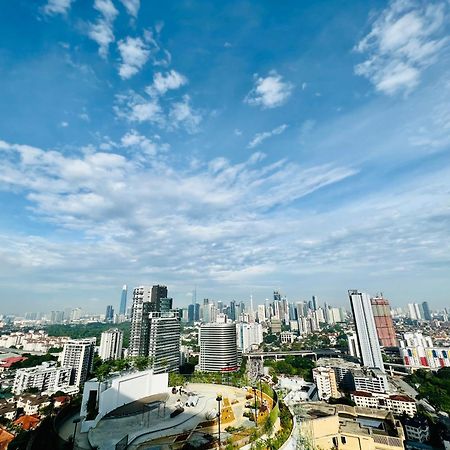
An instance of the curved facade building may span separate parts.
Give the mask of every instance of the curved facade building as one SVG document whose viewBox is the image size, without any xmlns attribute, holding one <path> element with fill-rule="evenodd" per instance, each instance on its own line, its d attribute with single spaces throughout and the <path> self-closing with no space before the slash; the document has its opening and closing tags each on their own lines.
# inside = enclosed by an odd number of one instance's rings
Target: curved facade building
<svg viewBox="0 0 450 450">
<path fill-rule="evenodd" d="M 201 371 L 210 372 L 228 372 L 235 371 L 239 369 L 238 361 L 236 327 L 235 323 L 209 323 L 201 325 L 199 334 L 200 348 L 200 352 L 199 367 Z"/>
</svg>

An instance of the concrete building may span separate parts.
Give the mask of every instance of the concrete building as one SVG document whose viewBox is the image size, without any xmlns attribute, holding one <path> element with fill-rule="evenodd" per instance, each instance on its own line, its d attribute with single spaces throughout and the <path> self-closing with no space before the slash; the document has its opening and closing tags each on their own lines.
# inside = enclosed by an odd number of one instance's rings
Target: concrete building
<svg viewBox="0 0 450 450">
<path fill-rule="evenodd" d="M 384 347 L 397 347 L 398 345 L 390 308 L 389 301 L 381 297 L 375 297 L 371 299 L 372 310 L 375 322 L 376 329 L 380 345 Z"/>
<path fill-rule="evenodd" d="M 122 289 L 121 296 L 120 304 L 119 309 L 119 315 L 123 315 L 124 316 L 126 315 L 127 301 L 127 285 L 125 284 Z"/>
<path fill-rule="evenodd" d="M 330 398 L 336 398 L 340 397 L 337 387 L 336 377 L 335 373 L 333 369 L 329 367 L 317 367 L 312 370 L 314 382 L 317 387 L 319 400 L 327 400 Z"/>
<path fill-rule="evenodd" d="M 355 403 L 357 407 L 362 407 L 376 409 L 385 409 L 393 412 L 393 414 L 399 416 L 406 414 L 412 418 L 417 412 L 417 408 L 415 400 L 408 396 L 396 394 L 391 395 L 375 393 L 364 391 L 355 391 L 351 393 L 351 398 Z"/>
<path fill-rule="evenodd" d="M 371 303 L 369 295 L 355 290 L 350 290 L 349 295 L 358 341 L 359 348 L 363 365 L 370 368 L 377 368 L 384 372 L 384 366 L 380 347 Z"/>
<path fill-rule="evenodd" d="M 351 332 L 347 334 L 347 335 L 349 351 L 350 356 L 354 357 L 355 358 L 361 358 L 360 350 L 359 349 L 358 340 L 357 336 L 355 332 Z"/>
<path fill-rule="evenodd" d="M 237 347 L 236 324 L 232 323 L 208 323 L 201 326 L 199 332 L 200 353 L 199 364 L 199 370 L 209 372 L 222 372 L 235 371 L 239 369 L 238 360 Z"/>
<path fill-rule="evenodd" d="M 94 347 L 97 339 L 95 338 L 76 339 L 70 340 L 65 343 L 61 354 L 60 361 L 62 367 L 70 367 L 72 370 L 70 384 L 72 385 L 79 386 L 86 381 L 89 373 L 92 369 L 94 351 Z"/>
<path fill-rule="evenodd" d="M 50 395 L 60 390 L 65 391 L 69 388 L 72 369 L 69 367 L 57 367 L 56 362 L 44 362 L 39 366 L 27 368 L 17 369 L 14 380 L 12 391 L 14 394 L 19 395 L 32 388 L 37 389 L 40 393 L 44 392 Z"/>
<path fill-rule="evenodd" d="M 427 419 L 423 416 L 407 417 L 403 422 L 406 434 L 406 439 L 423 443 L 428 441 L 430 438 L 430 430 Z"/>
<path fill-rule="evenodd" d="M 258 347 L 263 341 L 263 331 L 261 323 L 236 323 L 237 339 L 237 348 L 244 353 Z"/>
<path fill-rule="evenodd" d="M 152 288 L 148 286 L 138 286 L 133 291 L 133 299 L 131 317 L 131 328 L 129 348 L 129 356 L 133 357 L 142 356 L 148 356 L 149 325 L 148 320 L 148 315 L 151 311 Z"/>
<path fill-rule="evenodd" d="M 282 331 L 280 334 L 280 342 L 283 344 L 290 344 L 294 342 L 296 338 L 296 336 L 293 332 L 289 331 Z"/>
<path fill-rule="evenodd" d="M 422 302 L 422 308 L 424 315 L 424 320 L 431 321 L 432 319 L 432 317 L 430 309 L 427 301 L 423 301 L 425 302 Z"/>
<path fill-rule="evenodd" d="M 101 339 L 99 351 L 99 356 L 103 361 L 108 360 L 120 359 L 122 356 L 123 334 L 121 330 L 117 329 L 109 329 L 101 334 Z"/>
<path fill-rule="evenodd" d="M 355 390 L 360 391 L 365 391 L 379 393 L 386 393 L 389 391 L 389 387 L 387 377 L 385 373 L 377 369 L 369 369 L 365 370 L 353 370 L 352 373 L 354 382 Z"/>
<path fill-rule="evenodd" d="M 356 450 L 404 450 L 404 436 L 403 429 L 399 421 L 394 418 L 392 412 L 388 411 L 353 407 L 342 405 L 326 405 L 322 403 L 309 402 L 302 405 L 302 410 L 299 414 L 301 418 L 299 422 L 302 438 L 307 444 L 308 448 L 319 448 L 323 450 L 341 449 Z"/>
<path fill-rule="evenodd" d="M 180 321 L 177 312 L 151 312 L 149 315 L 149 330 L 148 355 L 152 362 L 154 373 L 172 372 L 178 370 L 180 365 Z"/>
</svg>

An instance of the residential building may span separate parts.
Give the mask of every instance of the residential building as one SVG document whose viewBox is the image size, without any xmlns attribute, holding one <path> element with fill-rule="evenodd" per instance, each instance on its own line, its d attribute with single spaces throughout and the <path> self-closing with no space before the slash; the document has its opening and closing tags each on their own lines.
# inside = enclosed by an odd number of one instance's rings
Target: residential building
<svg viewBox="0 0 450 450">
<path fill-rule="evenodd" d="M 225 372 L 238 370 L 238 364 L 236 323 L 208 323 L 201 326 L 199 332 L 200 351 L 199 366 L 199 370 L 209 372 Z"/>
<path fill-rule="evenodd" d="M 355 290 L 350 290 L 349 295 L 358 341 L 359 348 L 363 365 L 370 368 L 377 368 L 384 371 L 384 366 L 380 347 L 370 298 L 368 294 L 359 292 Z"/>
<path fill-rule="evenodd" d="M 407 439 L 413 441 L 417 441 L 422 443 L 427 442 L 430 438 L 430 430 L 427 419 L 423 416 L 416 416 L 412 417 L 408 417 L 404 420 L 403 424 L 405 429 Z"/>
<path fill-rule="evenodd" d="M 355 332 L 351 332 L 347 334 L 347 335 L 349 351 L 350 356 L 354 357 L 355 358 L 361 358 L 360 350 L 359 349 L 358 340 L 357 336 Z"/>
<path fill-rule="evenodd" d="M 383 347 L 397 347 L 398 345 L 390 308 L 389 301 L 381 297 L 376 297 L 371 299 L 372 310 L 375 322 L 376 329 L 380 345 Z"/>
<path fill-rule="evenodd" d="M 413 417 L 417 411 L 416 401 L 409 396 L 396 394 L 391 395 L 387 394 L 374 393 L 365 391 L 355 391 L 351 393 L 351 398 L 355 403 L 357 407 L 360 407 L 376 409 L 385 409 L 393 412 L 394 415 L 400 416 L 404 414 Z"/>
<path fill-rule="evenodd" d="M 280 334 L 280 340 L 282 344 L 290 344 L 294 342 L 296 337 L 296 336 L 293 332 L 289 331 L 282 331 Z"/>
<path fill-rule="evenodd" d="M 117 328 L 115 329 L 110 329 L 106 331 L 101 334 L 101 339 L 99 351 L 99 356 L 103 361 L 107 360 L 111 360 L 120 359 L 122 356 L 123 332 Z"/>
<path fill-rule="evenodd" d="M 388 381 L 386 374 L 378 369 L 367 369 L 365 370 L 353 370 L 352 373 L 354 382 L 355 390 L 360 391 L 366 391 L 378 393 L 387 393 L 389 389 Z"/>
<path fill-rule="evenodd" d="M 334 370 L 330 367 L 317 367 L 312 370 L 314 382 L 317 387 L 319 400 L 327 400 L 330 398 L 335 398 L 340 397 L 337 386 L 336 377 Z"/>
<path fill-rule="evenodd" d="M 133 291 L 133 298 L 131 318 L 131 328 L 129 348 L 129 356 L 133 357 L 142 356 L 148 356 L 149 327 L 148 316 L 151 310 L 152 287 L 146 286 L 138 286 Z"/>
<path fill-rule="evenodd" d="M 163 299 L 167 299 L 168 297 L 168 291 L 167 286 L 161 285 L 154 285 L 152 286 L 151 297 L 151 303 L 153 304 L 152 311 L 159 312 L 161 312 L 161 300 Z"/>
<path fill-rule="evenodd" d="M 70 383 L 72 369 L 69 367 L 57 367 L 56 362 L 44 362 L 39 366 L 17 369 L 16 372 L 12 389 L 12 392 L 17 395 L 21 394 L 30 389 L 37 389 L 40 393 L 44 392 L 50 395 L 58 391 L 64 391 L 69 387 Z"/>
<path fill-rule="evenodd" d="M 319 448 L 325 450 L 337 449 L 362 450 L 404 450 L 404 434 L 400 421 L 395 419 L 391 411 L 381 410 L 371 410 L 364 408 L 352 407 L 344 405 L 327 405 L 323 403 L 310 402 L 302 404 L 299 423 L 301 434 L 306 441 L 309 448 Z"/>
<path fill-rule="evenodd" d="M 170 312 L 149 312 L 149 330 L 148 355 L 150 358 L 152 367 L 155 374 L 177 371 L 180 365 L 180 321 L 177 312 L 174 311 Z"/>
<path fill-rule="evenodd" d="M 261 323 L 245 323 L 241 322 L 236 324 L 237 340 L 237 348 L 244 353 L 258 347 L 263 341 L 263 331 Z"/>
<path fill-rule="evenodd" d="M 75 339 L 70 340 L 65 343 L 61 354 L 60 361 L 62 367 L 70 367 L 72 370 L 70 384 L 78 387 L 85 382 L 92 368 L 94 352 L 94 347 L 97 339 L 94 336 L 93 338 Z"/>
</svg>

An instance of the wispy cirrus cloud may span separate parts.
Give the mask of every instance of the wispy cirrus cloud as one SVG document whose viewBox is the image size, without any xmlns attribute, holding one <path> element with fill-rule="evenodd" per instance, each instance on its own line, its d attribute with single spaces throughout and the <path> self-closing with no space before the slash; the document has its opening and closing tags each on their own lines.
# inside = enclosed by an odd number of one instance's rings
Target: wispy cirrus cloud
<svg viewBox="0 0 450 450">
<path fill-rule="evenodd" d="M 66 15 L 70 8 L 74 0 L 48 0 L 48 2 L 44 5 L 43 10 L 44 13 L 48 15 L 58 15 L 56 14 Z"/>
<path fill-rule="evenodd" d="M 150 55 L 150 50 L 145 42 L 140 38 L 125 37 L 126 38 L 118 42 L 118 49 L 122 59 L 122 61 L 119 67 L 119 74 L 122 79 L 127 79 L 138 73 L 148 60 Z"/>
<path fill-rule="evenodd" d="M 118 12 L 111 0 L 94 0 L 94 7 L 101 15 L 95 23 L 89 24 L 88 32 L 88 36 L 99 45 L 99 53 L 101 57 L 106 58 L 109 49 L 109 45 L 115 40 L 113 29 L 113 23 L 118 14 Z"/>
<path fill-rule="evenodd" d="M 140 7 L 140 0 L 120 0 L 122 4 L 123 4 L 129 15 L 130 15 L 135 18 L 137 18 Z"/>
<path fill-rule="evenodd" d="M 279 126 L 270 131 L 258 133 L 254 136 L 252 140 L 248 143 L 247 148 L 254 148 L 258 146 L 264 142 L 266 140 L 275 135 L 279 135 L 281 134 L 287 129 L 288 125 L 287 124 L 283 124 Z"/>
<path fill-rule="evenodd" d="M 255 85 L 251 91 L 247 95 L 244 100 L 244 102 L 252 106 L 260 106 L 265 109 L 268 109 L 278 107 L 284 104 L 291 95 L 294 85 L 287 81 L 283 81 L 283 77 L 274 70 L 269 73 L 268 77 L 261 77 L 256 74 L 254 79 Z"/>
<path fill-rule="evenodd" d="M 373 84 L 378 91 L 391 95 L 401 91 L 406 92 L 411 91 L 419 84 L 422 72 L 436 61 L 439 54 L 449 42 L 444 27 L 449 18 L 449 7 L 447 2 L 427 2 L 419 0 L 394 0 L 372 23 L 371 31 L 356 45 L 355 50 L 367 57 L 365 61 L 355 66 L 355 73 L 365 77 Z"/>
</svg>

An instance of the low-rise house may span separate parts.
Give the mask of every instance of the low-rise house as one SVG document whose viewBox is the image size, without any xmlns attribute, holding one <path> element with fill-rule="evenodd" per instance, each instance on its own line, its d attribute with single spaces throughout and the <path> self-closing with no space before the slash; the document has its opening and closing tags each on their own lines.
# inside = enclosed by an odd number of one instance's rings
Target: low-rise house
<svg viewBox="0 0 450 450">
<path fill-rule="evenodd" d="M 40 410 L 51 404 L 51 402 L 48 397 L 41 396 L 35 395 L 30 395 L 28 396 L 20 396 L 17 401 L 17 408 L 23 408 L 24 413 L 27 415 L 34 415 L 39 414 Z"/>
<path fill-rule="evenodd" d="M 0 417 L 3 417 L 8 420 L 13 420 L 16 416 L 16 410 L 17 412 L 16 406 L 14 402 L 2 402 L 0 405 Z"/>
</svg>

